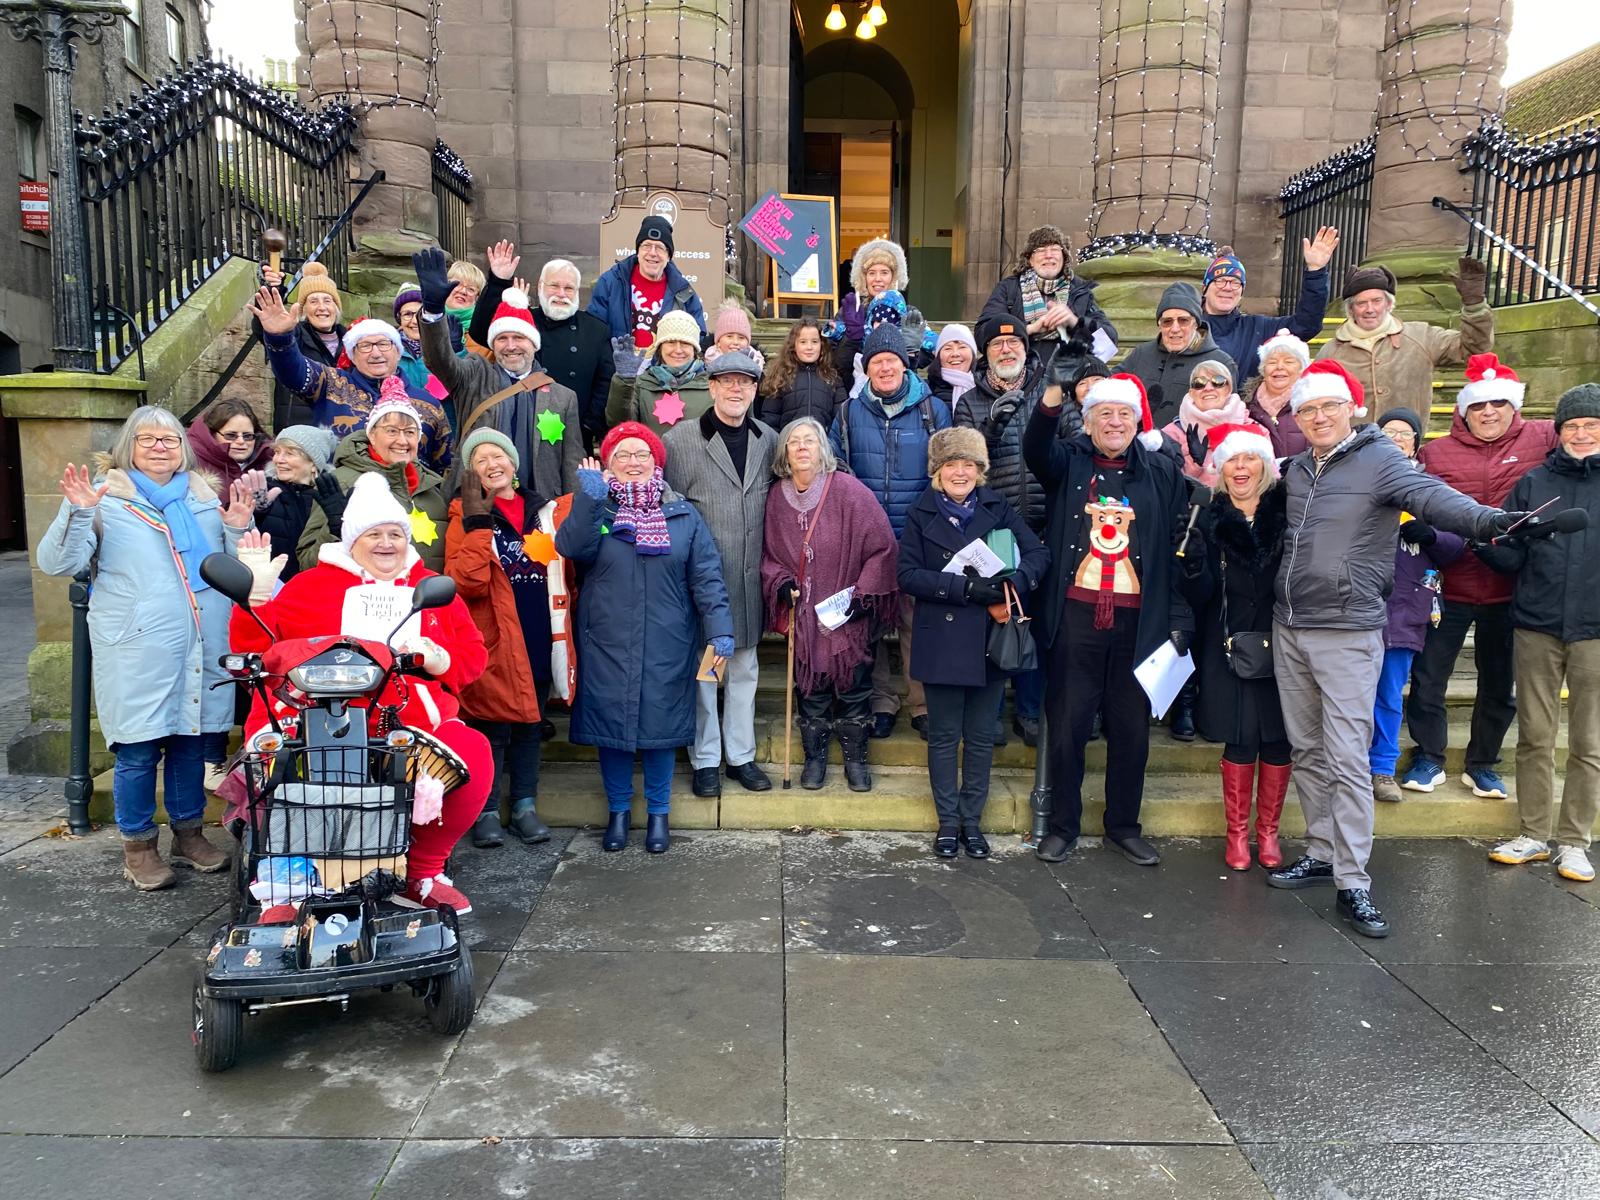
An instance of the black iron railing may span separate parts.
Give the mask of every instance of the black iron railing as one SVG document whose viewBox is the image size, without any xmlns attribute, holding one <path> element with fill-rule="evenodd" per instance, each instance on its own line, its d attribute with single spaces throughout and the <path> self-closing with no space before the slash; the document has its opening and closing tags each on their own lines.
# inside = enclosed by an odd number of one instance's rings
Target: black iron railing
<svg viewBox="0 0 1600 1200">
<path fill-rule="evenodd" d="M 432 165 L 433 190 L 437 205 L 440 247 L 453 259 L 467 257 L 470 249 L 469 213 L 472 200 L 473 176 L 462 160 L 441 140 L 435 146 Z"/>
<path fill-rule="evenodd" d="M 1583 294 L 1600 293 L 1600 128 L 1592 122 L 1528 139 L 1491 119 L 1465 144 L 1463 171 L 1474 173 L 1468 253 L 1483 259 L 1490 268 L 1488 300 L 1493 306 L 1509 306 L 1565 296 L 1563 284 Z"/>
<path fill-rule="evenodd" d="M 1349 268 L 1361 262 L 1366 250 L 1376 142 L 1374 134 L 1292 177 L 1279 192 L 1284 235 L 1280 289 L 1280 311 L 1291 311 L 1298 300 L 1305 269 L 1299 249 L 1302 239 L 1313 237 L 1320 226 L 1334 226 L 1340 230 L 1340 242 L 1329 268 L 1336 289 Z"/>
</svg>

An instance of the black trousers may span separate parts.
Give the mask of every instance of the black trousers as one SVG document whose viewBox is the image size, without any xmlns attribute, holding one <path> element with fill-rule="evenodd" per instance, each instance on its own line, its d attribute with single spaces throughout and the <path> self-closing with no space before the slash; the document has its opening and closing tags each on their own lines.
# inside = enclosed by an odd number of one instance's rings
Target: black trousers
<svg viewBox="0 0 1600 1200">
<path fill-rule="evenodd" d="M 1440 625 L 1428 628 L 1423 649 L 1415 658 L 1406 710 L 1408 730 L 1417 750 L 1443 763 L 1448 741 L 1446 689 L 1469 628 L 1476 626 L 1475 645 L 1477 692 L 1473 708 L 1465 762 L 1466 768 L 1491 767 L 1499 760 L 1504 740 L 1517 711 L 1514 694 L 1513 635 L 1509 604 L 1472 605 L 1443 600 Z"/>
<path fill-rule="evenodd" d="M 1139 815 L 1149 747 L 1150 701 L 1133 675 L 1139 611 L 1135 609 L 1116 609 L 1111 630 L 1093 629 L 1094 606 L 1067 600 L 1062 621 L 1048 655 L 1047 711 L 1051 733 L 1049 746 L 1053 807 L 1049 831 L 1070 841 L 1080 836 L 1085 753 L 1095 712 L 1102 712 L 1107 755 L 1105 828 L 1108 836 L 1123 837 L 1140 835 Z"/>
<path fill-rule="evenodd" d="M 924 684 L 928 719 L 928 764 L 934 802 L 940 830 L 960 828 L 977 830 L 988 799 L 996 712 L 1004 686 L 1004 678 L 976 687 Z M 960 778 L 957 769 L 958 747 L 961 751 Z"/>
<path fill-rule="evenodd" d="M 843 687 L 820 690 L 806 695 L 796 688 L 796 714 L 799 719 L 863 719 L 869 716 L 869 703 L 872 693 L 873 660 L 869 658 L 855 669 L 850 679 Z"/>
<path fill-rule="evenodd" d="M 503 787 L 509 779 L 511 801 L 537 797 L 542 755 L 542 735 L 538 722 L 496 722 L 467 718 L 466 723 L 483 734 L 489 743 L 494 767 L 494 782 L 485 801 L 484 812 L 498 812 Z M 542 713 L 548 700 L 551 684 L 549 680 L 535 679 L 535 687 L 539 708 Z"/>
</svg>

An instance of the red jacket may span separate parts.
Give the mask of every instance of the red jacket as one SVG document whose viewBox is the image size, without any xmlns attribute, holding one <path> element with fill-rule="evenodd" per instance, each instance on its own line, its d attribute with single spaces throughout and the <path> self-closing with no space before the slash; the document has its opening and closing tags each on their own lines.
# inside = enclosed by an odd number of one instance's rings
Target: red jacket
<svg viewBox="0 0 1600 1200">
<path fill-rule="evenodd" d="M 253 609 L 273 634 L 270 639 L 243 608 L 233 610 L 229 642 L 236 652 L 264 652 L 276 641 L 340 633 L 345 592 L 365 580 L 360 569 L 339 542 L 321 546 L 318 564 L 293 576 L 272 600 Z M 437 679 L 414 676 L 391 680 L 379 702 L 401 701 L 401 719 L 406 725 L 430 731 L 459 714 L 458 693 L 485 671 L 487 659 L 483 638 L 460 596 L 445 608 L 426 610 L 420 614 L 422 635 L 440 645 L 450 656 L 449 669 Z M 423 566 L 413 551 L 413 560 L 402 581 L 411 586 L 436 573 Z M 246 723 L 246 732 L 253 732 L 267 721 L 258 697 Z"/>
<path fill-rule="evenodd" d="M 1502 505 L 1514 484 L 1543 461 L 1557 441 L 1552 420 L 1526 420 L 1515 414 L 1506 433 L 1493 442 L 1484 442 L 1470 432 L 1459 409 L 1453 415 L 1449 435 L 1424 444 L 1418 456 L 1424 469 L 1478 502 L 1493 506 Z M 1475 554 L 1465 554 L 1443 572 L 1443 598 L 1453 602 L 1476 605 L 1510 603 L 1514 576 L 1501 574 L 1484 565 Z"/>
</svg>

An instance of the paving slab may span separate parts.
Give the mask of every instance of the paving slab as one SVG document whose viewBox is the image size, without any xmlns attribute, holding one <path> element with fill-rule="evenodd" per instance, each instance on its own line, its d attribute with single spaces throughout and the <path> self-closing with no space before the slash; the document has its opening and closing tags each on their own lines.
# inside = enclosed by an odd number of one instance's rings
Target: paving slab
<svg viewBox="0 0 1600 1200">
<path fill-rule="evenodd" d="M 156 951 L 143 947 L 58 948 L 0 948 L 0 1075 L 11 1069 L 61 1028 L 147 961 Z"/>
<path fill-rule="evenodd" d="M 788 1088 L 791 1135 L 806 1138 L 899 1138 L 968 1140 L 1225 1143 L 1228 1135 L 1114 966 L 1105 962 L 999 960 L 798 954 L 787 958 Z"/>
<path fill-rule="evenodd" d="M 1141 1200 L 1196 1200 L 1225 1197 L 1229 1200 L 1267 1200 L 1268 1194 L 1239 1150 L 1233 1147 L 982 1144 L 959 1142 L 881 1142 L 793 1140 L 786 1147 L 786 1200 L 856 1200 L 869 1196 L 895 1200 L 937 1200 L 1004 1195 L 1009 1200 L 1100 1200 L 1111 1197 L 1137 1197 Z"/>
<path fill-rule="evenodd" d="M 779 955 L 705 951 L 698 952 L 542 953 L 511 955 L 422 1115 L 416 1132 L 423 1137 L 711 1137 L 760 1138 L 781 1135 L 784 1119 L 783 974 Z"/>
<path fill-rule="evenodd" d="M 1284 1143 L 1247 1145 L 1242 1148 L 1277 1200 L 1510 1200 L 1521 1197 L 1543 1200 L 1592 1200 L 1600 1174 L 1600 1148 L 1593 1145 L 1521 1145 L 1511 1154 L 1503 1147 L 1488 1145 L 1414 1145 L 1366 1146 Z"/>
<path fill-rule="evenodd" d="M 1062 886 L 1016 837 L 994 837 L 990 860 L 939 860 L 932 855 L 930 836 L 893 833 L 855 833 L 832 837 L 816 834 L 783 837 L 784 923 L 787 950 L 856 954 L 949 955 L 958 957 L 1100 959 L 1105 955 Z"/>
<path fill-rule="evenodd" d="M 1384 1143 L 1522 1143 L 1579 1141 L 1584 1135 L 1533 1091 L 1379 966 L 1185 963 L 1124 963 L 1131 984 L 1218 1113 L 1239 1141 L 1362 1141 Z"/>
<path fill-rule="evenodd" d="M 1392 973 L 1486 1051 L 1592 1135 L 1600 1136 L 1600 1064 L 1595 1055 L 1595 1031 L 1600 1028 L 1600 969 L 1581 967 L 1509 965 L 1477 966 L 1419 965 L 1391 967 Z"/>
<path fill-rule="evenodd" d="M 77 1138 L 42 1136 L 0 1136 L 0 1174 L 9 1195 L 32 1197 L 113 1197 L 120 1200 L 260 1200 L 265 1196 L 319 1196 L 330 1200 L 372 1195 L 400 1145 L 395 1141 L 365 1140 L 334 1143 L 315 1139 L 232 1138 Z"/>
<path fill-rule="evenodd" d="M 542 950 L 654 951 L 775 951 L 781 948 L 782 918 L 778 834 L 766 832 L 699 831 L 676 834 L 666 855 L 647 855 L 638 838 L 622 852 L 603 852 L 598 837 L 580 836 L 571 841 L 516 947 L 519 952 Z"/>
<path fill-rule="evenodd" d="M 1133 961 L 1161 960 L 1366 963 L 1366 955 L 1345 935 L 1298 901 L 1297 894 L 1266 888 L 1261 868 L 1235 873 L 1223 864 L 1221 840 L 1161 840 L 1162 863 L 1153 869 L 1132 865 L 1119 853 L 1089 844 L 1050 869 L 1066 888 L 1090 928 L 1114 959 Z"/>
<path fill-rule="evenodd" d="M 63 825 L 62 821 L 53 817 L 22 812 L 8 813 L 0 816 L 0 855 L 6 854 Z"/>
<path fill-rule="evenodd" d="M 504 845 L 495 849 L 473 849 L 469 835 L 461 840 L 451 857 L 451 877 L 472 900 L 472 912 L 462 919 L 462 931 L 468 945 L 475 949 L 502 952 L 511 950 L 527 922 L 575 831 L 571 829 L 554 829 L 549 841 L 529 847 L 508 834 Z"/>
<path fill-rule="evenodd" d="M 165 952 L 72 1022 L 0 1080 L 0 1132 L 83 1134 L 361 1138 L 405 1136 L 458 1039 L 442 1037 L 428 1029 L 421 1002 L 406 989 L 358 994 L 343 1015 L 332 1004 L 278 1009 L 247 1019 L 241 1061 L 232 1071 L 208 1076 L 195 1065 L 189 1029 L 191 987 L 202 955 L 184 944 Z M 480 995 L 493 979 L 499 956 L 480 953 L 473 960 Z"/>
<path fill-rule="evenodd" d="M 783 1154 L 781 1142 L 766 1140 L 674 1138 L 669 1140 L 619 1139 L 504 1140 L 492 1145 L 477 1139 L 465 1141 L 410 1141 L 404 1146 L 382 1186 L 382 1200 L 439 1200 L 443 1197 L 558 1197 L 562 1200 L 780 1200 L 783 1194 Z"/>
</svg>

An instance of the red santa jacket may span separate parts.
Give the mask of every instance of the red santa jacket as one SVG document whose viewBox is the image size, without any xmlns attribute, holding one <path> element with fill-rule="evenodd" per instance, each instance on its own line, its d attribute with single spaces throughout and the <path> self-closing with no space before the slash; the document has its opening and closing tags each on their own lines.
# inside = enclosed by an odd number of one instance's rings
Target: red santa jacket
<svg viewBox="0 0 1600 1200">
<path fill-rule="evenodd" d="M 1449 435 L 1424 444 L 1418 456 L 1424 469 L 1480 503 L 1501 506 L 1515 483 L 1530 470 L 1541 464 L 1557 440 L 1552 420 L 1525 420 L 1519 413 L 1513 416 L 1507 432 L 1494 442 L 1484 442 L 1471 433 L 1459 409 L 1453 415 Z M 1476 605 L 1510 603 L 1514 577 L 1491 570 L 1472 554 L 1466 554 L 1444 569 L 1442 595 L 1448 601 Z"/>
<path fill-rule="evenodd" d="M 230 642 L 235 652 L 262 652 L 278 641 L 340 633 L 346 591 L 371 580 L 339 542 L 320 547 L 318 564 L 293 576 L 273 599 L 253 609 L 272 633 L 270 638 L 243 609 L 235 608 L 230 625 Z M 448 652 L 451 664 L 441 677 L 408 676 L 390 681 L 379 703 L 400 703 L 401 719 L 405 725 L 430 731 L 459 714 L 458 693 L 482 674 L 488 661 L 483 637 L 459 596 L 446 607 L 420 613 L 421 633 Z M 411 586 L 436 573 L 426 568 L 412 549 L 407 570 L 395 583 Z M 266 713 L 258 696 L 245 726 L 248 735 L 266 723 Z M 279 706 L 280 717 L 287 711 Z"/>
</svg>

